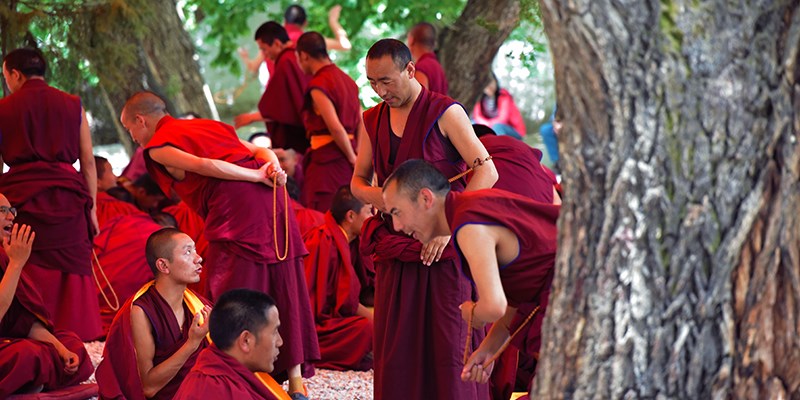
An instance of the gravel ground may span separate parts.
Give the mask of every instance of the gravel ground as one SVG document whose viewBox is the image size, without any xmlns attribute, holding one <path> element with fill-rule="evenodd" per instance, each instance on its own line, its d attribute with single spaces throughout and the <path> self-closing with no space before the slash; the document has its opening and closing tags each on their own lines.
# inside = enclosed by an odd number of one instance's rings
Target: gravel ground
<svg viewBox="0 0 800 400">
<path fill-rule="evenodd" d="M 335 371 L 331 370 L 317 369 L 315 376 L 307 380 L 307 387 L 312 399 L 325 400 L 338 400 L 343 399 L 364 400 L 373 399 L 373 371 L 360 372 L 354 371 Z M 101 359 L 104 342 L 90 342 L 85 345 L 95 368 Z M 87 382 L 95 382 L 95 378 L 93 374 Z"/>
</svg>

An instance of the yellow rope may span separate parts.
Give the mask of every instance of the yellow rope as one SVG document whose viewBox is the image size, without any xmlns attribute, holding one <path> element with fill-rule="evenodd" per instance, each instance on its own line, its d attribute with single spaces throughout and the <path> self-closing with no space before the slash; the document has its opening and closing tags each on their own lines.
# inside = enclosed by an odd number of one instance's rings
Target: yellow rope
<svg viewBox="0 0 800 400">
<path fill-rule="evenodd" d="M 97 287 L 100 293 L 103 297 L 106 303 L 112 310 L 117 311 L 120 306 L 118 297 L 110 282 L 105 273 L 101 265 L 94 249 L 92 249 L 93 258 L 104 279 L 106 282 L 111 293 L 112 294 L 116 304 L 116 306 L 112 305 L 101 286 L 98 278 L 94 268 L 92 270 L 93 276 Z"/>
<path fill-rule="evenodd" d="M 273 233 L 276 256 L 280 262 L 281 261 L 285 260 L 288 255 L 289 247 L 289 228 L 288 224 L 289 214 L 289 209 L 290 205 L 288 199 L 288 192 L 284 185 L 284 197 L 285 219 L 285 247 L 283 256 L 281 256 L 278 248 L 277 218 L 277 192 L 278 188 L 277 181 L 277 172 L 273 178 Z"/>
<path fill-rule="evenodd" d="M 448 180 L 449 184 L 457 180 L 471 172 L 476 168 L 493 159 L 491 155 L 490 155 L 483 159 L 477 158 L 473 161 L 473 165 L 468 169 L 454 176 Z"/>
<path fill-rule="evenodd" d="M 491 364 L 497 360 L 510 344 L 513 339 L 528 323 L 531 319 L 539 310 L 541 306 L 537 306 L 526 318 L 514 332 L 504 342 L 497 352 L 494 353 L 492 357 L 482 364 L 485 369 Z M 464 364 L 466 365 L 470 351 L 472 329 L 474 310 L 477 303 L 473 303 L 473 307 L 471 311 L 468 323 L 468 334 L 466 341 L 464 352 Z"/>
</svg>

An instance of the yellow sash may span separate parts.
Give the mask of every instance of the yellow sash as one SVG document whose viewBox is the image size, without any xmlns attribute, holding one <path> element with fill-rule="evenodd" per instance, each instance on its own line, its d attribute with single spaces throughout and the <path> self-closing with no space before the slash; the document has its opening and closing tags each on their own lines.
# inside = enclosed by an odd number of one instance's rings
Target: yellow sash
<svg viewBox="0 0 800 400">
<path fill-rule="evenodd" d="M 262 372 L 256 372 L 255 375 L 262 384 L 277 398 L 281 400 L 291 400 L 287 392 L 283 390 L 282 386 L 273 379 L 269 374 Z M 201 311 L 205 305 L 192 291 L 185 289 L 183 299 L 193 316 Z M 155 282 L 151 281 L 143 286 L 134 296 L 134 300 L 144 294 Z M 213 343 L 209 335 L 206 336 L 209 343 Z"/>
</svg>

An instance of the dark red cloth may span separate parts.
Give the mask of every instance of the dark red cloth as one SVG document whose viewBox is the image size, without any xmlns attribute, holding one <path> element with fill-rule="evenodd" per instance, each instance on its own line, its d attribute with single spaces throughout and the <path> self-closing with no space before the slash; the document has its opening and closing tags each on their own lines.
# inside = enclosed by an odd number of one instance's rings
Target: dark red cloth
<svg viewBox="0 0 800 400">
<path fill-rule="evenodd" d="M 462 382 L 460 376 L 463 365 L 463 352 L 467 334 L 467 326 L 462 320 L 458 306 L 463 302 L 474 298 L 474 290 L 460 271 L 458 256 L 451 244 L 446 248 L 439 262 L 426 266 L 420 262 L 421 243 L 393 229 L 389 215 L 369 218 L 362 229 L 361 253 L 373 258 L 376 273 L 375 280 L 374 356 L 375 370 L 374 392 L 376 399 L 441 398 L 475 399 L 488 397 L 488 386 Z M 449 141 L 441 135 L 436 126 L 438 120 L 447 108 L 458 103 L 448 97 L 433 93 L 423 88 L 409 115 L 394 164 L 389 164 L 390 142 L 389 108 L 384 102 L 364 113 L 365 126 L 373 148 L 373 164 L 380 186 L 397 165 L 408 159 L 421 158 L 433 163 L 445 176 L 453 176 L 465 170 L 465 164 Z M 473 330 L 473 351 L 484 337 L 483 332 Z M 463 190 L 465 185 L 462 179 L 451 184 L 453 190 Z"/>
<path fill-rule="evenodd" d="M 263 384 L 254 373 L 250 371 L 241 363 L 212 344 L 200 353 L 197 362 L 185 379 L 183 384 L 176 395 L 175 400 L 228 399 L 254 399 L 279 400 L 287 397 L 278 397 Z"/>
<path fill-rule="evenodd" d="M 295 365 L 318 359 L 319 353 L 312 315 L 306 296 L 298 297 L 298 293 L 307 293 L 302 257 L 307 254 L 293 212 L 286 213 L 285 188 L 277 188 L 275 215 L 278 221 L 273 221 L 273 188 L 263 184 L 215 179 L 188 172 L 183 180 L 175 182 L 162 166 L 148 157 L 147 149 L 169 145 L 199 157 L 223 160 L 248 168 L 258 168 L 261 164 L 239 140 L 231 126 L 217 122 L 203 119 L 179 120 L 166 116 L 157 125 L 156 133 L 147 145 L 145 157 L 150 173 L 163 189 L 173 188 L 187 205 L 205 220 L 205 235 L 209 243 L 206 262 L 208 274 L 208 296 L 212 300 L 229 289 L 246 288 L 263 291 L 275 298 L 282 320 L 282 332 L 293 339 L 285 344 L 276 365 L 276 373 Z M 313 376 L 313 368 L 308 364 L 306 375 Z M 284 261 L 279 260 L 276 252 L 286 256 Z M 285 241 L 287 227 L 289 242 L 287 249 Z"/>
<path fill-rule="evenodd" d="M 147 172 L 143 155 L 143 149 L 144 148 L 137 146 L 128 164 L 125 168 L 120 176 L 126 178 L 132 182 L 136 181 L 136 180 Z"/>
<path fill-rule="evenodd" d="M 263 117 L 273 121 L 266 123 L 274 148 L 293 148 L 301 154 L 304 154 L 309 145 L 303 125 L 302 112 L 306 90 L 310 78 L 300 69 L 295 52 L 294 45 L 283 50 L 276 59 L 274 71 L 271 75 L 264 92 L 258 104 L 259 111 Z"/>
<path fill-rule="evenodd" d="M 319 69 L 309 82 L 305 95 L 305 101 L 303 111 L 303 123 L 309 135 L 330 134 L 329 130 L 322 117 L 314 111 L 311 95 L 312 90 L 318 90 L 328 97 L 333 104 L 340 122 L 347 133 L 355 133 L 361 120 L 361 107 L 359 99 L 359 89 L 354 80 L 337 66 L 331 63 Z"/>
<path fill-rule="evenodd" d="M 115 198 L 102 191 L 98 191 L 97 196 L 97 206 L 96 211 L 99 225 L 102 232 L 104 226 L 111 220 L 124 215 L 139 215 L 137 214 L 147 215 L 134 205 Z"/>
<path fill-rule="evenodd" d="M 361 287 L 352 264 L 349 243 L 342 228 L 336 223 L 331 213 L 327 211 L 324 223 L 304 235 L 304 241 L 310 253 L 305 260 L 305 273 L 320 346 L 321 360 L 315 364 L 321 368 L 340 370 L 368 370 L 372 368 L 371 360 L 364 361 L 372 349 L 373 331 L 371 322 L 365 318 L 357 315 Z"/>
<path fill-rule="evenodd" d="M 428 79 L 428 90 L 444 95 L 448 95 L 448 82 L 444 71 L 436 55 L 432 52 L 428 52 L 419 57 L 419 58 L 415 63 L 416 70 L 425 74 Z"/>
<path fill-rule="evenodd" d="M 493 188 L 505 190 L 540 202 L 553 203 L 553 188 L 557 182 L 554 176 L 550 174 L 540 162 L 542 152 L 532 147 L 522 141 L 509 136 L 485 135 L 479 138 L 490 155 L 498 173 L 498 179 Z"/>
<path fill-rule="evenodd" d="M 360 300 L 361 304 L 368 307 L 374 307 L 375 281 L 375 269 L 372 257 L 363 255 L 360 251 L 360 236 L 350 242 L 350 247 L 351 261 L 358 279 L 361 287 Z"/>
<path fill-rule="evenodd" d="M 497 115 L 490 117 L 486 115 L 483 109 L 483 105 L 480 99 L 475 103 L 473 110 L 472 117 L 475 123 L 482 124 L 491 127 L 498 123 L 510 125 L 521 136 L 526 136 L 526 128 L 524 120 L 511 95 L 506 89 L 500 89 L 497 99 Z"/>
<path fill-rule="evenodd" d="M 111 325 L 103 352 L 103 358 L 98 366 L 95 374 L 99 388 L 100 399 L 137 400 L 145 400 L 138 370 L 132 333 L 131 316 L 131 308 L 136 300 L 146 298 L 138 304 L 145 312 L 153 327 L 153 335 L 156 342 L 156 359 L 162 361 L 179 349 L 178 341 L 185 342 L 188 338 L 188 327 L 193 317 L 184 303 L 184 310 L 187 322 L 183 328 L 179 327 L 173 312 L 156 290 L 154 285 L 150 284 L 138 299 L 131 297 L 125 303 Z M 201 349 L 208 345 L 204 339 L 203 343 L 166 387 L 159 392 L 159 397 L 166 390 L 174 394 L 193 365 Z M 204 304 L 211 304 L 208 300 L 198 296 Z M 154 366 L 159 363 L 154 359 Z M 167 354 L 171 347 L 172 353 Z"/>
<path fill-rule="evenodd" d="M 307 208 L 322 212 L 328 211 L 332 205 L 333 199 L 338 189 L 350 183 L 353 173 L 353 166 L 341 151 L 335 142 L 331 142 L 317 149 L 309 149 L 303 159 L 303 168 L 305 179 L 302 189 L 301 201 L 305 204 Z M 355 141 L 351 141 L 351 145 L 355 146 Z"/>
<path fill-rule="evenodd" d="M 150 234 L 161 229 L 146 213 L 138 212 L 133 214 L 119 216 L 111 220 L 101 227 L 100 234 L 94 238 L 94 248 L 100 264 L 120 303 L 131 297 L 146 283 L 154 279 L 145 257 L 145 245 Z M 109 328 L 117 312 L 108 305 L 102 294 L 97 293 L 104 333 L 108 333 Z M 101 289 L 113 303 L 112 292 L 107 283 L 98 270 L 98 278 Z"/>
<path fill-rule="evenodd" d="M 205 223 L 201 217 L 195 212 L 184 202 L 180 202 L 171 206 L 165 207 L 162 211 L 174 216 L 177 222 L 177 228 L 188 235 L 195 243 L 196 251 L 203 259 L 204 265 L 208 250 L 208 242 L 204 236 Z M 200 282 L 188 285 L 189 289 L 199 293 L 207 293 L 207 277 L 208 271 L 205 267 L 201 273 Z"/>
<path fill-rule="evenodd" d="M 323 223 L 324 223 L 324 214 L 316 210 L 305 208 L 298 202 L 294 200 L 290 200 L 294 210 L 301 234 L 304 235 L 309 231 Z"/>
<path fill-rule="evenodd" d="M 82 342 L 74 333 L 60 330 L 54 332 L 46 310 L 41 303 L 41 297 L 29 275 L 23 270 L 12 302 L 5 315 L 0 316 L 0 398 L 5 398 L 17 390 L 42 386 L 47 390 L 79 384 L 89 378 L 93 370 L 91 361 Z M 64 373 L 64 364 L 53 345 L 28 338 L 31 328 L 35 322 L 39 322 L 47 329 L 69 350 L 77 355 L 79 359 L 78 371 L 72 375 Z M 4 251 L 0 248 L 0 281 L 10 261 Z"/>
</svg>

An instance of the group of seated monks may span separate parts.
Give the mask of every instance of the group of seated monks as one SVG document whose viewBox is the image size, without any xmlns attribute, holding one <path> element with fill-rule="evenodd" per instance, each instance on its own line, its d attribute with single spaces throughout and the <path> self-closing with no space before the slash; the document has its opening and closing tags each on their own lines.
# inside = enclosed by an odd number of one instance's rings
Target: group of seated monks
<svg viewBox="0 0 800 400">
<path fill-rule="evenodd" d="M 44 59 L 35 50 L 14 50 L 3 61 L 3 75 L 13 94 L 0 100 L 0 153 L 11 169 L 0 177 L 0 216 L 3 220 L 0 298 L 0 399 L 12 393 L 52 390 L 87 380 L 93 368 L 82 342 L 105 337 L 104 356 L 96 371 L 100 399 L 230 398 L 308 399 L 303 379 L 314 375 L 314 367 L 342 370 L 374 370 L 376 399 L 507 399 L 515 388 L 527 387 L 535 370 L 554 269 L 561 190 L 552 172 L 540 164 L 541 152 L 514 138 L 496 135 L 487 126 L 472 126 L 463 108 L 447 95 L 447 81 L 433 53 L 435 34 L 430 24 L 418 24 L 409 33 L 407 44 L 394 39 L 379 39 L 366 54 L 366 72 L 372 88 L 384 101 L 362 114 L 356 82 L 332 63 L 322 35 L 270 21 L 259 27 L 254 36 L 264 58 L 275 63 L 257 112 L 236 117 L 235 125 L 265 122 L 274 150 L 240 140 L 231 126 L 214 120 L 171 118 L 165 100 L 147 90 L 130 96 L 119 120 L 140 147 L 120 180 L 105 159 L 93 156 L 87 119 L 78 99 L 44 83 Z M 79 173 L 70 165 L 79 159 Z M 288 392 L 278 383 L 288 380 Z"/>
</svg>

